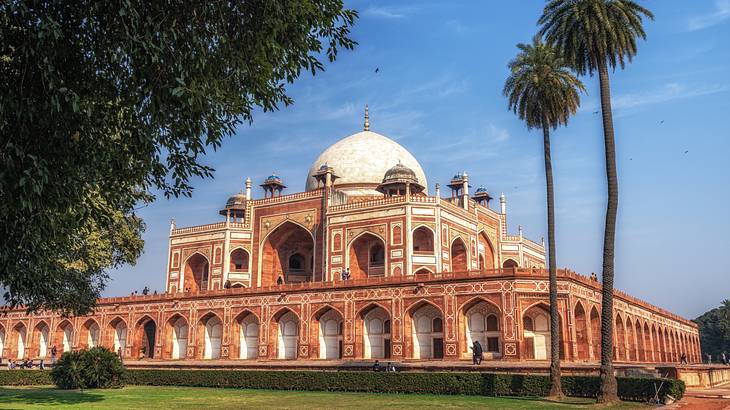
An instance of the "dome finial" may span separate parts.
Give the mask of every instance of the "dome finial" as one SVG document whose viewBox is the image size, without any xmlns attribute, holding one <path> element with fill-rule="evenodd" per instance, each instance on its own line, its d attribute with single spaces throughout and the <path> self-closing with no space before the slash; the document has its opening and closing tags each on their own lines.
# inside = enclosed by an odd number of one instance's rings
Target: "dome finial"
<svg viewBox="0 0 730 410">
<path fill-rule="evenodd" d="M 368 106 L 366 103 L 365 108 L 364 131 L 369 131 L 370 126 L 369 121 L 369 113 Z"/>
</svg>

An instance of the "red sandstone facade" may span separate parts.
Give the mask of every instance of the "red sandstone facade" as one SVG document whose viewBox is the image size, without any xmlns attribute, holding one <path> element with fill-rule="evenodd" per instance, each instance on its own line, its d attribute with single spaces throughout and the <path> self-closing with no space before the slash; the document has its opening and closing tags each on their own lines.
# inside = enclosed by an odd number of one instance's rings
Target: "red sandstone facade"
<svg viewBox="0 0 730 410">
<path fill-rule="evenodd" d="M 268 178 L 263 185 L 267 198 L 252 200 L 250 180 L 244 192 L 231 198 L 222 212 L 224 222 L 181 228 L 171 226 L 165 294 L 101 299 L 94 315 L 64 319 L 48 312 L 31 315 L 15 310 L 0 319 L 0 355 L 7 358 L 49 357 L 51 345 L 61 351 L 101 345 L 120 351 L 125 358 L 265 360 L 316 359 L 469 359 L 473 340 L 481 341 L 487 360 L 546 360 L 549 356 L 548 288 L 544 246 L 518 235 L 507 235 L 506 200 L 501 196 L 499 213 L 489 207 L 490 196 L 481 188 L 470 198 L 468 176 L 460 173 L 450 182 L 451 196 L 442 198 L 437 184 L 435 196 L 427 195 L 425 178 L 399 162 L 416 160 L 400 152 L 396 165 L 391 162 L 380 180 L 363 180 L 349 156 L 361 161 L 358 152 L 326 156 L 324 163 L 315 163 L 305 192 L 281 196 L 284 185 L 276 175 Z M 620 362 L 677 362 L 683 352 L 690 362 L 700 362 L 701 354 L 696 324 L 622 293 L 615 292 L 615 359 Z M 565 269 L 558 274 L 561 323 L 561 356 L 570 362 L 599 360 L 601 284 Z M 364 146 L 385 137 L 370 132 L 365 130 L 332 146 L 341 149 Z M 377 167 L 393 159 L 369 158 Z"/>
</svg>

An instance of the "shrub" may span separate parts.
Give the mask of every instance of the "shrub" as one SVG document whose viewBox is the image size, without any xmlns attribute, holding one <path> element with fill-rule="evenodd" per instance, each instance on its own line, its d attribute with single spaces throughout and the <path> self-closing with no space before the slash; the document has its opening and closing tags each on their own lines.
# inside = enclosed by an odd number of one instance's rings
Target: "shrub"
<svg viewBox="0 0 730 410">
<path fill-rule="evenodd" d="M 51 372 L 51 377 L 56 386 L 62 389 L 100 388 L 121 387 L 123 383 L 124 367 L 116 354 L 103 347 L 96 347 L 89 350 L 83 350 L 63 353 Z"/>
<path fill-rule="evenodd" d="M 548 376 L 511 374 L 469 373 L 394 373 L 348 372 L 284 371 L 190 370 L 129 370 L 124 378 L 126 383 L 136 385 L 215 387 L 292 390 L 397 393 L 418 393 L 505 396 L 546 396 L 549 391 L 549 380 Z M 655 389 L 661 387 L 659 396 L 663 399 L 668 393 L 680 400 L 684 392 L 684 382 L 675 379 L 631 378 L 618 377 L 619 396 L 624 400 L 646 401 L 654 397 Z M 563 376 L 563 390 L 568 396 L 583 397 L 597 397 L 600 384 L 598 376 Z"/>
</svg>

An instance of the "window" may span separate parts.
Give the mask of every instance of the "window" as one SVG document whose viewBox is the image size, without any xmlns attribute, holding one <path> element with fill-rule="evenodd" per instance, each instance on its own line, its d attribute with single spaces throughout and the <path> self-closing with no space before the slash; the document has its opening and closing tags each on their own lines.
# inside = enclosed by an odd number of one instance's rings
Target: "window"
<svg viewBox="0 0 730 410">
<path fill-rule="evenodd" d="M 300 254 L 297 253 L 290 256 L 289 261 L 289 269 L 292 270 L 304 270 L 304 257 Z"/>
<path fill-rule="evenodd" d="M 499 338 L 497 337 L 488 337 L 487 340 L 487 351 L 490 352 L 499 352 Z"/>
<path fill-rule="evenodd" d="M 438 333 L 443 332 L 443 326 L 442 319 L 440 318 L 434 318 L 433 321 L 433 331 L 434 333 Z"/>
<path fill-rule="evenodd" d="M 532 318 L 528 316 L 525 316 L 523 320 L 523 324 L 524 330 L 529 331 L 534 331 L 534 326 Z"/>
<path fill-rule="evenodd" d="M 489 315 L 486 320 L 486 325 L 487 331 L 499 331 L 499 324 L 496 315 Z"/>
</svg>

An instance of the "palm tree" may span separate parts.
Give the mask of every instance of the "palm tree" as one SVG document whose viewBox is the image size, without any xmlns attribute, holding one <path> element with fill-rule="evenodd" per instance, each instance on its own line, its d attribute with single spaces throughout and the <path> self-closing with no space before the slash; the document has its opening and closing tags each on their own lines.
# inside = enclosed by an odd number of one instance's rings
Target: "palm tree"
<svg viewBox="0 0 730 410">
<path fill-rule="evenodd" d="M 542 26 L 540 32 L 549 44 L 554 45 L 577 73 L 583 75 L 598 72 L 604 136 L 608 196 L 605 222 L 603 252 L 601 339 L 601 390 L 597 401 L 608 403 L 618 401 L 616 380 L 614 376 L 612 358 L 614 258 L 618 188 L 615 154 L 615 144 L 610 94 L 608 67 L 614 69 L 618 65 L 623 69 L 637 52 L 637 38 L 646 39 L 642 18 L 653 19 L 653 13 L 631 0 L 549 0 L 538 22 Z"/>
<path fill-rule="evenodd" d="M 551 380 L 550 397 L 561 398 L 563 394 L 561 387 L 559 334 L 560 330 L 557 293 L 554 205 L 554 197 L 550 137 L 550 128 L 556 129 L 560 125 L 567 125 L 568 118 L 576 112 L 580 102 L 579 91 L 585 91 L 583 84 L 573 75 L 555 49 L 542 42 L 539 36 L 535 36 L 531 44 L 517 44 L 520 52 L 508 65 L 511 73 L 505 83 L 503 93 L 508 99 L 508 106 L 520 119 L 525 121 L 528 129 L 541 128 L 543 133 L 545 171 L 547 195 L 549 290 L 551 326 L 551 363 L 550 370 Z"/>
</svg>

